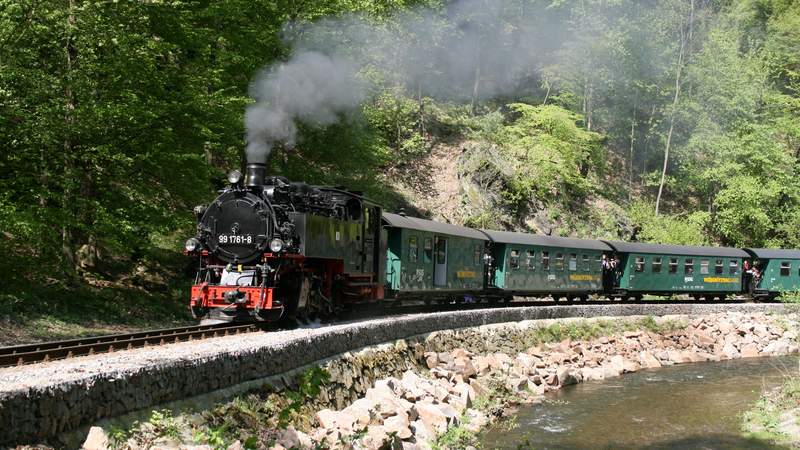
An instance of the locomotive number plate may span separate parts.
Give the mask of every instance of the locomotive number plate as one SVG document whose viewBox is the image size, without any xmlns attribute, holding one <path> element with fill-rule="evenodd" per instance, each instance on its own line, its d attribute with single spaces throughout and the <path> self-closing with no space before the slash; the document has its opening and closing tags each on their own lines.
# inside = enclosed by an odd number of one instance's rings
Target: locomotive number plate
<svg viewBox="0 0 800 450">
<path fill-rule="evenodd" d="M 219 244 L 253 244 L 254 240 L 252 235 L 219 235 L 218 240 Z"/>
</svg>

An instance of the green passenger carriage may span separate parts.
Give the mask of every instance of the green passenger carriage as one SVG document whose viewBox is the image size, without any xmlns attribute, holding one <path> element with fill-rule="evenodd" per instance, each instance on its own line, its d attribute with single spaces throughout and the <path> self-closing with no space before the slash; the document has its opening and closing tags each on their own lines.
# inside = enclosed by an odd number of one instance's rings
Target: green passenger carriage
<svg viewBox="0 0 800 450">
<path fill-rule="evenodd" d="M 536 235 L 514 232 L 481 230 L 493 240 L 491 253 L 495 264 L 490 279 L 490 286 L 502 290 L 507 294 L 524 296 L 529 295 L 553 294 L 571 297 L 585 298 L 590 294 L 602 291 L 602 253 L 610 253 L 612 249 L 603 241 Z"/>
<path fill-rule="evenodd" d="M 746 286 L 755 296 L 773 298 L 785 291 L 795 291 L 800 289 L 800 250 L 749 248 L 745 249 L 753 258 L 753 262 L 761 273 L 760 279 L 755 286 Z"/>
<path fill-rule="evenodd" d="M 740 293 L 742 289 L 742 262 L 750 256 L 744 250 L 724 247 L 703 247 L 617 242 L 604 241 L 615 250 L 620 262 L 615 288 L 618 294 L 639 297 L 646 294 L 662 295 L 677 294 L 687 294 L 708 299 L 715 297 L 723 298 L 727 295 Z"/>
<path fill-rule="evenodd" d="M 386 270 L 387 297 L 409 298 L 425 293 L 427 298 L 454 299 L 472 294 L 477 296 L 484 288 L 484 258 L 487 236 L 478 230 L 390 213 L 383 213 L 384 227 L 387 233 Z"/>
</svg>

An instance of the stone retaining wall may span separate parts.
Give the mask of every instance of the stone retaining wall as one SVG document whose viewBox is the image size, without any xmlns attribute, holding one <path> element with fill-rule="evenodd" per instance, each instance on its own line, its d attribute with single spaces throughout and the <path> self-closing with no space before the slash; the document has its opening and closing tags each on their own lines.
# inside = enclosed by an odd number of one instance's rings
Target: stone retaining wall
<svg viewBox="0 0 800 450">
<path fill-rule="evenodd" d="M 269 344 L 199 355 L 182 351 L 200 343 L 173 344 L 175 356 L 147 360 L 147 350 L 164 352 L 164 348 L 135 350 L 128 352 L 140 363 L 129 369 L 88 370 L 80 376 L 71 375 L 70 380 L 38 380 L 18 386 L 3 382 L 2 378 L 7 372 L 0 372 L 0 422 L 4 425 L 0 430 L 0 443 L 11 444 L 32 443 L 108 418 L 225 388 L 280 374 L 360 348 L 431 333 L 440 330 L 454 330 L 496 323 L 575 317 L 654 315 L 701 315 L 724 312 L 767 313 L 783 313 L 800 311 L 795 305 L 775 304 L 653 304 L 575 305 L 477 310 L 395 317 L 288 333 L 286 339 L 276 333 L 263 337 L 243 336 L 239 339 L 269 339 Z M 374 373 L 350 382 L 367 383 L 391 370 L 391 365 L 375 366 L 379 359 L 366 358 L 373 367 L 362 367 L 362 374 L 372 369 Z M 340 389 L 331 403 L 344 405 L 366 389 Z M 416 357 L 404 358 L 407 364 L 416 364 L 424 347 L 411 345 L 405 351 L 414 353 Z M 396 357 L 404 354 L 395 352 L 391 359 L 397 371 L 405 369 Z M 17 371 L 28 371 L 34 379 L 37 375 L 36 366 L 10 369 Z M 340 376 L 333 371 L 334 382 L 347 385 L 347 375 Z M 82 358 L 72 360 L 45 364 L 76 365 Z M 344 355 L 345 366 L 358 365 Z"/>
</svg>

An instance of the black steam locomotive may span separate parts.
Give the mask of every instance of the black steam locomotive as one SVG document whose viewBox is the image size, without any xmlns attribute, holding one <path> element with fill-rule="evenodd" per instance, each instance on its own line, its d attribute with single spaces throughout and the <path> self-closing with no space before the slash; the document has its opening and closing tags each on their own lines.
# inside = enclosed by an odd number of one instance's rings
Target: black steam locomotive
<svg viewBox="0 0 800 450">
<path fill-rule="evenodd" d="M 237 169 L 228 174 L 229 184 L 210 205 L 194 208 L 198 217 L 197 236 L 186 241 L 186 253 L 198 256 L 199 265 L 195 282 L 191 290 L 191 310 L 196 318 L 212 321 L 249 320 L 273 321 L 283 317 L 331 313 L 334 304 L 383 298 L 383 285 L 378 276 L 383 262 L 380 256 L 381 208 L 358 193 L 332 187 L 311 186 L 304 183 L 292 183 L 282 177 L 267 176 L 265 164 L 247 164 L 244 176 Z"/>
</svg>

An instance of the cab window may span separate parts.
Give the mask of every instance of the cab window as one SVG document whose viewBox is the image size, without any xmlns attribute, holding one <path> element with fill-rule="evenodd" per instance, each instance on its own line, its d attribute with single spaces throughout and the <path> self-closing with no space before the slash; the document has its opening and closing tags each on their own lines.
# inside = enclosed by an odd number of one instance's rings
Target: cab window
<svg viewBox="0 0 800 450">
<path fill-rule="evenodd" d="M 418 262 L 418 240 L 417 236 L 409 236 L 409 262 Z"/>
<path fill-rule="evenodd" d="M 635 259 L 635 272 L 643 272 L 645 267 L 645 258 L 642 256 L 637 256 Z"/>
</svg>

